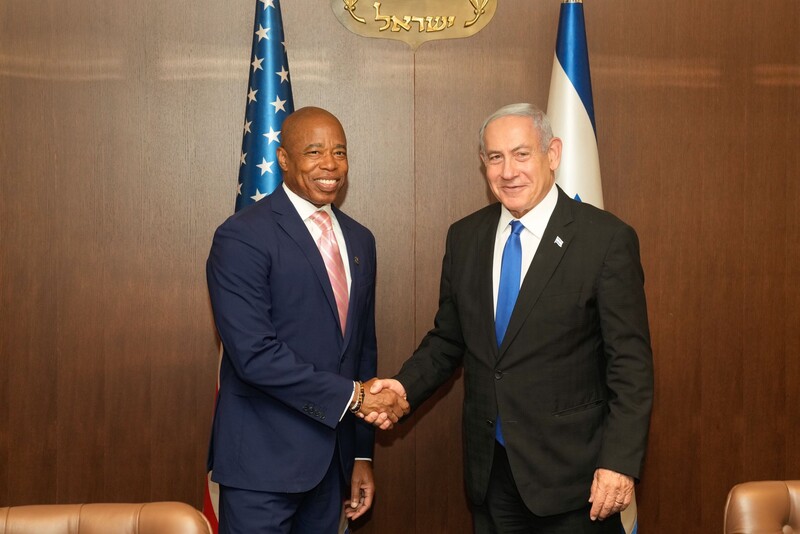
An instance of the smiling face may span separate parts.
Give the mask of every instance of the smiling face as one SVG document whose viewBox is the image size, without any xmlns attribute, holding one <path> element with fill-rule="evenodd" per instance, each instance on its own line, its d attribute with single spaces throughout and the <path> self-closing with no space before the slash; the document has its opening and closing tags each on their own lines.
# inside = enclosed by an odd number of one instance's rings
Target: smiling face
<svg viewBox="0 0 800 534">
<path fill-rule="evenodd" d="M 494 120 L 487 125 L 484 131 L 484 139 L 485 153 L 480 154 L 486 168 L 487 181 L 495 197 L 518 219 L 535 207 L 547 195 L 555 180 L 555 171 L 560 163 L 561 151 L 561 140 L 553 137 L 544 153 L 541 146 L 540 136 L 531 118 L 525 116 L 507 115 Z"/>
<path fill-rule="evenodd" d="M 283 142 L 277 150 L 278 163 L 283 171 L 283 181 L 291 191 L 318 207 L 333 202 L 339 190 L 346 185 L 348 169 L 346 139 L 343 128 L 336 117 L 321 108 L 302 108 L 287 117 L 283 124 Z"/>
</svg>

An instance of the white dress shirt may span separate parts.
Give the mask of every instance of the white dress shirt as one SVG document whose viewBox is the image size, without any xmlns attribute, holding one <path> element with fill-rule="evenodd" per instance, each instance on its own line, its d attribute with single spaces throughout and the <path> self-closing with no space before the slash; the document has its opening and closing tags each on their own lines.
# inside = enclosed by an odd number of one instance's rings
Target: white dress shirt
<svg viewBox="0 0 800 534">
<path fill-rule="evenodd" d="M 532 260 L 535 254 L 547 225 L 556 205 L 558 196 L 558 189 L 554 184 L 542 201 L 518 220 L 523 224 L 524 228 L 520 234 L 520 238 L 522 253 L 522 260 L 520 282 L 520 287 L 524 280 Z M 503 205 L 497 228 L 493 256 L 493 286 L 494 308 L 496 314 L 503 251 L 507 240 L 511 232 L 510 222 L 516 219 Z"/>
<path fill-rule="evenodd" d="M 282 185 L 290 201 L 304 222 L 316 244 L 323 233 L 318 225 L 310 218 L 316 211 L 325 211 L 330 216 L 334 233 L 336 238 L 346 275 L 348 295 L 350 294 L 350 288 L 352 281 L 347 252 L 347 246 L 342 231 L 337 219 L 329 203 L 319 208 L 307 200 L 294 193 L 283 183 Z"/>
</svg>

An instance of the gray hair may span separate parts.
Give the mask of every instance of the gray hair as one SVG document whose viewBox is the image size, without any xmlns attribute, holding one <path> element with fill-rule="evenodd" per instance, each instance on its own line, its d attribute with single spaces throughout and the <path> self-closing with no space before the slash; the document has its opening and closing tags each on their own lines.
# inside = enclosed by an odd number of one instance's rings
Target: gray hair
<svg viewBox="0 0 800 534">
<path fill-rule="evenodd" d="M 545 113 L 540 109 L 532 104 L 526 103 L 516 103 L 502 107 L 489 116 L 484 122 L 479 131 L 480 151 L 482 155 L 486 155 L 485 144 L 485 130 L 488 124 L 497 119 L 508 116 L 518 116 L 531 118 L 535 128 L 539 135 L 541 151 L 546 152 L 554 136 L 552 130 L 549 119 Z"/>
</svg>

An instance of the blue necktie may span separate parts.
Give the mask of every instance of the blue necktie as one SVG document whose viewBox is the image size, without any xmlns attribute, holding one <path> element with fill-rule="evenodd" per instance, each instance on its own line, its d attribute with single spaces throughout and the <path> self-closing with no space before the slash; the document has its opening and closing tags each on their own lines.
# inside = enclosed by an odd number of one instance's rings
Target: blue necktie
<svg viewBox="0 0 800 534">
<path fill-rule="evenodd" d="M 495 320 L 496 339 L 499 347 L 502 343 L 520 288 L 522 257 L 520 234 L 524 227 L 520 221 L 514 220 L 510 223 L 512 228 L 503 250 Z M 498 412 L 495 428 L 496 440 L 505 447 L 505 442 L 502 434 L 501 421 Z"/>
</svg>

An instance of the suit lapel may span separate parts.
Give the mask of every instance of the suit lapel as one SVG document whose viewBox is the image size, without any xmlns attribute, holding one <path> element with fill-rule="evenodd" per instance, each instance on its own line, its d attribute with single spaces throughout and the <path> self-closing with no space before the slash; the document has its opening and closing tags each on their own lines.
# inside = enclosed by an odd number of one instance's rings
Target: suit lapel
<svg viewBox="0 0 800 534">
<path fill-rule="evenodd" d="M 543 290 L 561 261 L 572 240 L 576 228 L 572 224 L 573 216 L 569 198 L 559 189 L 558 200 L 524 280 L 509 322 L 508 328 L 499 351 L 498 358 L 502 357 L 519 332 Z"/>
<path fill-rule="evenodd" d="M 302 220 L 283 189 L 280 185 L 270 196 L 272 204 L 276 222 L 295 242 L 310 263 L 326 297 L 334 317 L 338 317 L 337 307 L 327 270 L 319 250 L 303 220 Z"/>
<path fill-rule="evenodd" d="M 496 357 L 498 351 L 494 322 L 493 258 L 497 227 L 501 211 L 500 204 L 496 204 L 497 209 L 490 212 L 486 222 L 480 225 L 480 229 L 476 235 L 476 265 L 478 269 L 478 308 L 483 315 L 480 326 L 483 330 L 481 339 L 491 340 L 489 351 Z"/>
</svg>

